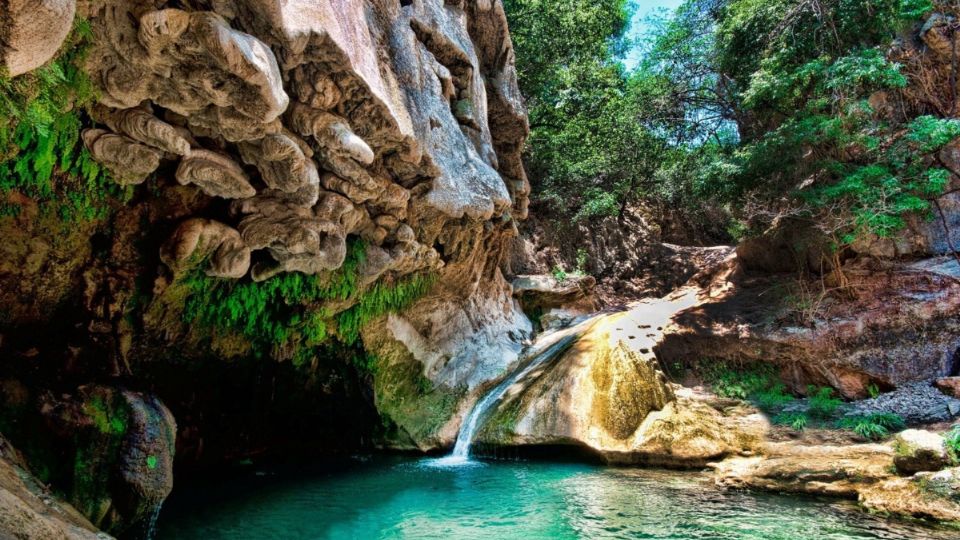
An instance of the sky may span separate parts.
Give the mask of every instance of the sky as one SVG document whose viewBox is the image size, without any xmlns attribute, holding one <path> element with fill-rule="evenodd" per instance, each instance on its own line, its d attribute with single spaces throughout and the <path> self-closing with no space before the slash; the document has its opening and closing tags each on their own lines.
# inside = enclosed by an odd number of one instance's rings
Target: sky
<svg viewBox="0 0 960 540">
<path fill-rule="evenodd" d="M 635 4 L 637 8 L 628 33 L 628 37 L 632 39 L 642 37 L 648 30 L 648 25 L 644 23 L 650 15 L 654 14 L 659 10 L 673 10 L 680 6 L 683 0 L 635 0 Z M 625 66 L 629 69 L 635 68 L 639 60 L 639 51 L 635 51 L 628 55 L 624 62 Z"/>
</svg>

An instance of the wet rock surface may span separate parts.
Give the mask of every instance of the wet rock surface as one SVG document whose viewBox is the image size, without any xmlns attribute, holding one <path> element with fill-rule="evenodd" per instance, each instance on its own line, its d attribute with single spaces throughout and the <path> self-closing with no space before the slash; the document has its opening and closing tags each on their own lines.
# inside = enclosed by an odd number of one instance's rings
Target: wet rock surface
<svg viewBox="0 0 960 540">
<path fill-rule="evenodd" d="M 653 347 L 662 337 L 662 330 L 673 315 L 697 303 L 695 289 L 684 289 L 666 298 L 639 302 L 624 312 L 603 315 L 545 338 L 544 348 L 555 340 L 570 339 L 569 349 L 535 369 L 509 389 L 476 438 L 480 446 L 554 445 L 575 445 L 590 449 L 611 463 L 680 467 L 701 467 L 711 460 L 750 451 L 761 439 L 768 425 L 763 419 L 749 411 L 715 408 L 687 390 L 668 383 L 653 352 Z"/>
<path fill-rule="evenodd" d="M 955 495 L 956 469 L 948 469 L 935 473 L 919 473 L 910 477 L 900 477 L 891 472 L 894 452 L 890 445 L 869 444 L 840 446 L 810 446 L 793 443 L 767 443 L 762 450 L 762 455 L 732 458 L 712 465 L 715 480 L 719 485 L 734 488 L 750 488 L 781 492 L 805 493 L 856 499 L 868 510 L 915 518 L 925 518 L 950 522 L 960 521 L 960 506 Z"/>
<path fill-rule="evenodd" d="M 0 436 L 0 534 L 7 538 L 46 540 L 73 539 L 91 540 L 112 538 L 98 530 L 73 507 L 58 500 L 51 491 L 32 475 L 21 455 L 9 443 L 6 439 Z"/>
</svg>

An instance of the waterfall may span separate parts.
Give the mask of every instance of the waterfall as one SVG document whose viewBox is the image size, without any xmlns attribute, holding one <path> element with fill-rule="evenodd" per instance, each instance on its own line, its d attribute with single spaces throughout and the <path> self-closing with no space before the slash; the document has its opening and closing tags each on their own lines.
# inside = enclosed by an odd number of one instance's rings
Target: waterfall
<svg viewBox="0 0 960 540">
<path fill-rule="evenodd" d="M 517 369 L 489 391 L 477 401 L 464 419 L 457 437 L 452 454 L 446 458 L 452 461 L 465 461 L 469 459 L 471 444 L 477 432 L 481 428 L 489 413 L 501 400 L 510 388 L 536 369 L 558 357 L 573 345 L 598 315 L 594 315 L 579 321 L 569 328 L 541 336 L 538 341 L 524 357 Z"/>
</svg>

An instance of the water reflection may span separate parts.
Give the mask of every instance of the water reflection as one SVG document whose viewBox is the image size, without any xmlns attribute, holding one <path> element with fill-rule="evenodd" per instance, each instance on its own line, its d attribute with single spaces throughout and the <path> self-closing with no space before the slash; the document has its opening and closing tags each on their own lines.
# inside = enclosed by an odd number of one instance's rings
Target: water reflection
<svg viewBox="0 0 960 540">
<path fill-rule="evenodd" d="M 436 460 L 409 460 L 396 458 L 308 473 L 297 471 L 268 476 L 249 475 L 206 486 L 178 487 L 160 517 L 159 537 L 191 539 L 332 538 L 445 538 L 495 540 L 648 538 L 653 539 L 823 539 L 827 540 L 912 538 L 937 540 L 958 537 L 956 532 L 928 528 L 918 524 L 885 520 L 856 511 L 852 504 L 816 499 L 718 490 L 700 474 L 595 467 L 579 464 L 520 462 L 437 466 Z"/>
</svg>

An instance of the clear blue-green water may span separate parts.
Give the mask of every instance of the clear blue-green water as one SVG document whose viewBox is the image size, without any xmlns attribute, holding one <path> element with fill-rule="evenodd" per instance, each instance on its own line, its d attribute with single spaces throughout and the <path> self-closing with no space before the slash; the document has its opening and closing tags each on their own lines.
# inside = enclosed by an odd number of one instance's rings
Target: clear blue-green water
<svg viewBox="0 0 960 540">
<path fill-rule="evenodd" d="M 627 469 L 549 462 L 488 462 L 477 465 L 437 466 L 435 460 L 381 457 L 314 470 L 251 470 L 230 479 L 177 488 L 159 516 L 159 539 L 374 539 L 381 538 L 521 540 L 548 539 L 798 539 L 821 540 L 860 539 L 943 539 L 960 537 L 956 531 L 930 528 L 918 523 L 887 520 L 858 511 L 852 503 L 804 497 L 720 490 L 699 473 Z"/>
</svg>

